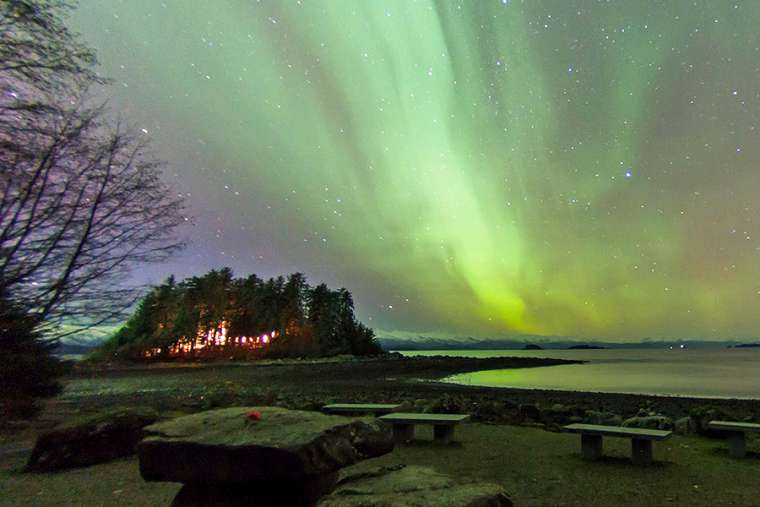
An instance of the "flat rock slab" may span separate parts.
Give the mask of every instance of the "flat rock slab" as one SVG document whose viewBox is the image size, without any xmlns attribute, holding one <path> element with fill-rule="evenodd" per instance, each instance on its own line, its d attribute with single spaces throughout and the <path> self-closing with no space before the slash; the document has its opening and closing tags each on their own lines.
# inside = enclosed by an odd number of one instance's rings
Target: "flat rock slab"
<svg viewBox="0 0 760 507">
<path fill-rule="evenodd" d="M 390 429 L 378 422 L 358 420 L 347 421 L 345 417 L 327 415 L 315 412 L 289 410 L 276 407 L 235 407 L 184 416 L 144 428 L 147 436 L 138 446 L 141 474 L 145 480 L 206 484 L 290 480 L 302 482 L 309 477 L 325 475 L 362 460 L 388 453 L 393 449 L 393 438 Z"/>
<path fill-rule="evenodd" d="M 382 467 L 369 472 L 356 474 L 342 479 L 333 493 L 321 499 L 318 507 L 414 507 L 431 506 L 446 507 L 505 507 L 513 505 L 503 488 L 497 484 L 480 482 L 474 483 L 458 483 L 449 477 L 427 467 L 399 465 L 395 467 Z"/>
</svg>

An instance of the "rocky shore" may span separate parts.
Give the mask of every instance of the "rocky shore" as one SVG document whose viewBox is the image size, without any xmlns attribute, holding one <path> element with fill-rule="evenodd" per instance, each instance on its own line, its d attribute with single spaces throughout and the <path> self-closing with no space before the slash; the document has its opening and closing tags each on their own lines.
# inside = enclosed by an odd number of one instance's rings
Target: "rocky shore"
<svg viewBox="0 0 760 507">
<path fill-rule="evenodd" d="M 129 365 L 83 365 L 75 369 L 67 381 L 65 393 L 55 402 L 65 412 L 66 407 L 77 412 L 92 413 L 116 407 L 149 406 L 157 410 L 190 413 L 213 408 L 246 405 L 267 405 L 302 410 L 317 410 L 325 404 L 339 402 L 366 403 L 403 403 L 413 411 L 472 414 L 473 420 L 501 424 L 529 424 L 553 430 L 568 422 L 584 422 L 631 425 L 693 431 L 701 430 L 700 420 L 711 416 L 739 420 L 760 420 L 760 404 L 753 400 L 735 399 L 713 399 L 626 394 L 493 388 L 437 382 L 448 375 L 478 370 L 553 366 L 578 362 L 552 359 L 499 357 L 483 359 L 441 356 L 412 358 L 390 354 L 374 358 L 341 357 L 324 360 L 298 360 L 249 363 L 185 363 Z M 683 419 L 690 416 L 694 419 L 688 423 Z"/>
</svg>

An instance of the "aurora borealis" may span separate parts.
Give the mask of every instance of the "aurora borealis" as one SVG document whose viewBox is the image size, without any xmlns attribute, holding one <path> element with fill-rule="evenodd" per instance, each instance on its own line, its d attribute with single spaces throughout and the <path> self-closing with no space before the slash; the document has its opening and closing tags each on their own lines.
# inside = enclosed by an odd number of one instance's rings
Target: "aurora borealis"
<svg viewBox="0 0 760 507">
<path fill-rule="evenodd" d="M 547 1 L 489 0 L 465 2 L 326 0 L 225 1 L 221 0 L 83 0 L 70 22 L 98 52 L 103 73 L 115 81 L 106 92 L 112 106 L 149 136 L 158 155 L 168 162 L 167 180 L 188 198 L 196 223 L 187 229 L 188 249 L 172 263 L 135 276 L 156 282 L 172 272 L 182 277 L 229 265 L 239 276 L 253 272 L 265 276 L 302 270 L 309 278 L 353 291 L 359 317 L 380 335 L 501 337 L 532 334 L 627 340 L 647 337 L 724 339 L 760 337 L 760 58 L 759 1 Z"/>
</svg>

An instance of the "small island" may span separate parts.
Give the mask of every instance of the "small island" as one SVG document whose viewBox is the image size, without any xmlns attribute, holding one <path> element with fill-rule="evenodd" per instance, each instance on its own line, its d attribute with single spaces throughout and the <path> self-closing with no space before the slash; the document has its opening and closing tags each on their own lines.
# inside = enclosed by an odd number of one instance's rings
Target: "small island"
<svg viewBox="0 0 760 507">
<path fill-rule="evenodd" d="M 230 267 L 210 271 L 202 276 L 185 279 L 178 283 L 172 275 L 161 285 L 151 290 L 140 302 L 131 318 L 109 339 L 91 354 L 91 359 L 145 361 L 273 358 L 334 356 L 340 354 L 363 356 L 381 354 L 382 349 L 375 339 L 373 330 L 358 322 L 354 314 L 354 305 L 351 293 L 347 289 L 331 290 L 324 283 L 311 287 L 303 274 L 299 273 L 264 280 L 253 274 L 245 278 L 235 278 Z"/>
</svg>

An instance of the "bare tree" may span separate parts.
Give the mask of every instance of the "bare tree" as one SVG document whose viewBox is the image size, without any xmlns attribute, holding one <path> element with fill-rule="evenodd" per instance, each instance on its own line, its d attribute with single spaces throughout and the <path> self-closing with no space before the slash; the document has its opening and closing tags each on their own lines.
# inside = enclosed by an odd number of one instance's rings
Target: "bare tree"
<svg viewBox="0 0 760 507">
<path fill-rule="evenodd" d="M 94 70 L 97 61 L 95 53 L 78 39 L 76 35 L 69 30 L 64 21 L 69 11 L 76 7 L 73 2 L 65 0 L 3 0 L 0 4 L 0 72 L 4 79 L 12 79 L 45 94 L 66 90 L 73 84 L 96 81 L 102 82 Z"/>
<path fill-rule="evenodd" d="M 162 166 L 147 150 L 143 137 L 120 124 L 112 125 L 104 108 L 85 106 L 86 91 L 91 85 L 104 83 L 93 70 L 95 56 L 66 27 L 61 18 L 72 5 L 64 0 L 1 0 L 0 5 L 0 195 L 0 293 L 30 311 L 48 330 L 47 337 L 60 337 L 60 324 L 91 326 L 121 317 L 138 294 L 120 284 L 137 263 L 163 261 L 182 246 L 175 236 L 176 228 L 185 221 L 182 203 L 160 178 Z"/>
</svg>

